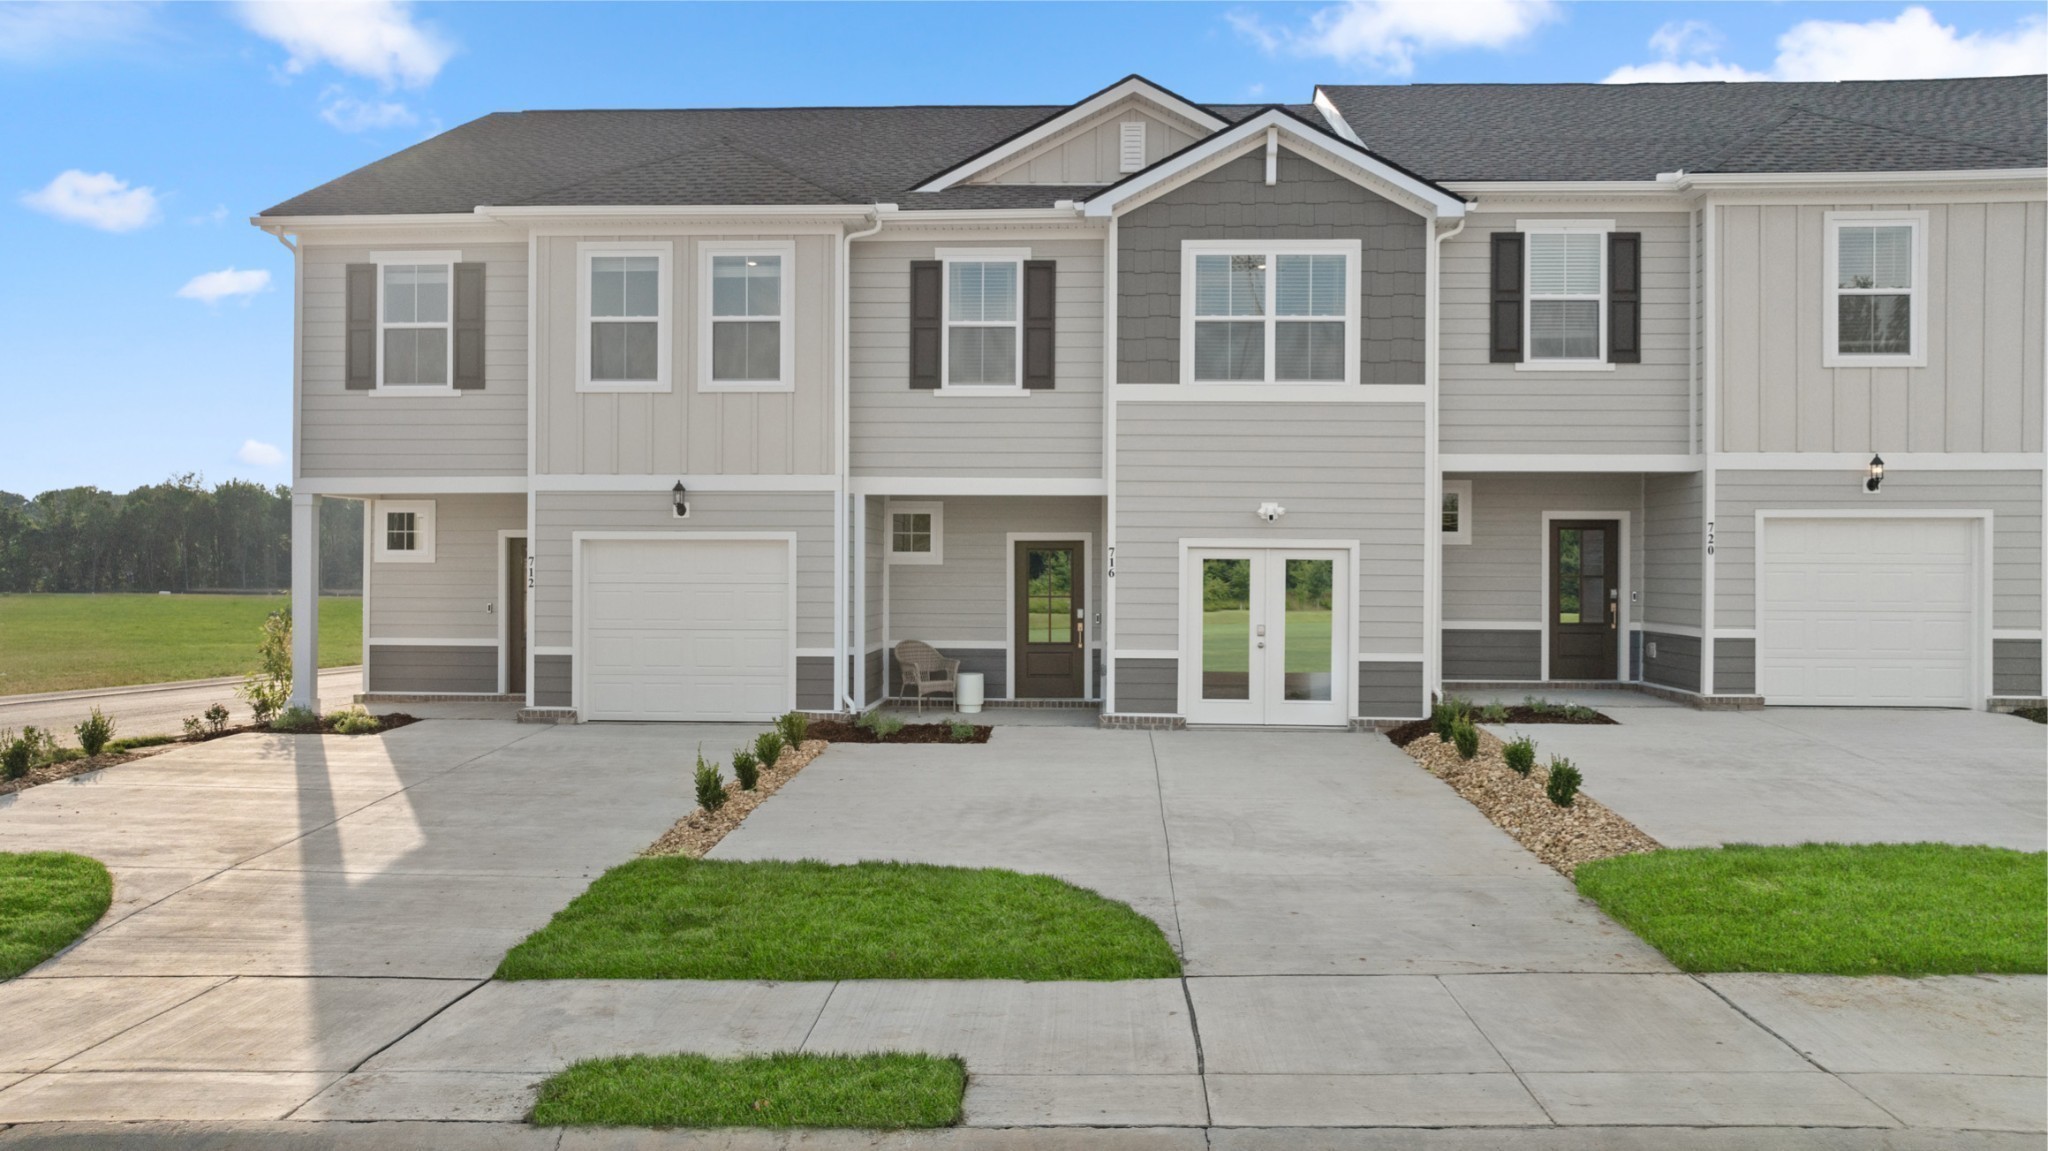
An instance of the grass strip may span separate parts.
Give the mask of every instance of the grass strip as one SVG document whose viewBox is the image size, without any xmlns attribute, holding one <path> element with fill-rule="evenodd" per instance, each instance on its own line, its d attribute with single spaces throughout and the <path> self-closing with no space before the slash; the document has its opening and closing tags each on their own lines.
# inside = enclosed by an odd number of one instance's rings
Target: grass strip
<svg viewBox="0 0 2048 1151">
<path fill-rule="evenodd" d="M 1157 925 L 1128 906 L 1045 875 L 891 862 L 834 865 L 817 862 L 703 860 L 661 857 L 638 859 L 607 871 L 548 923 L 508 952 L 497 971 L 499 979 L 753 979 L 772 980 L 929 979 L 1108 980 L 1176 977 L 1181 963 Z"/>
<path fill-rule="evenodd" d="M 109 594 L 0 594 L 0 633 L 8 638 L 0 647 L 0 695 L 164 682 L 243 674 L 255 666 L 262 622 L 270 611 L 289 608 L 289 596 Z M 361 660 L 361 597 L 325 597 L 320 604 L 320 650 L 322 667 L 352 664 Z M 81 701 L 77 718 L 83 720 L 88 705 Z M 68 737 L 69 723 L 59 727 Z"/>
<path fill-rule="evenodd" d="M 539 1126 L 850 1128 L 889 1129 L 949 1127 L 960 1122 L 967 1073 L 959 1058 L 889 1052 L 856 1056 L 780 1053 L 728 1060 L 688 1054 L 624 1056 L 581 1060 L 543 1082 L 528 1121 Z"/>
<path fill-rule="evenodd" d="M 1785 847 L 1738 845 L 1624 856 L 1583 864 L 1574 876 L 1580 891 L 1686 971 L 1910 976 L 1987 973 L 2044 973 L 2048 962 L 2048 854 L 1986 847 L 1920 843 L 1863 845 L 1813 844 Z"/>
<path fill-rule="evenodd" d="M 0 980 L 10 979 L 27 972 L 74 941 L 103 915 L 111 903 L 112 880 L 104 865 L 93 859 L 68 852 L 0 853 Z"/>
</svg>

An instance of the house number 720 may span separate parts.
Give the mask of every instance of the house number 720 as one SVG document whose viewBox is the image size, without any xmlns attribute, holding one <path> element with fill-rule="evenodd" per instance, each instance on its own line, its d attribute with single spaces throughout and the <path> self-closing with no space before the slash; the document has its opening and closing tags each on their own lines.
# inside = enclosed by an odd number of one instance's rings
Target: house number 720
<svg viewBox="0 0 2048 1151">
<path fill-rule="evenodd" d="M 1706 554 L 1710 556 L 1715 554 L 1715 521 L 1707 521 L 1705 525 L 1705 542 Z"/>
</svg>

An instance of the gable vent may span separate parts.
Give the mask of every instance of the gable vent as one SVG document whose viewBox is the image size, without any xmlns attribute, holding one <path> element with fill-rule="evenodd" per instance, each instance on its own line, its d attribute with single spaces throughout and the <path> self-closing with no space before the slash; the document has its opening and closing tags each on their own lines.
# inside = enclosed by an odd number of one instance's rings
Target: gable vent
<svg viewBox="0 0 2048 1151">
<path fill-rule="evenodd" d="M 1136 172 L 1145 167 L 1146 137 L 1147 124 L 1142 121 L 1120 123 L 1119 171 L 1123 173 Z"/>
</svg>

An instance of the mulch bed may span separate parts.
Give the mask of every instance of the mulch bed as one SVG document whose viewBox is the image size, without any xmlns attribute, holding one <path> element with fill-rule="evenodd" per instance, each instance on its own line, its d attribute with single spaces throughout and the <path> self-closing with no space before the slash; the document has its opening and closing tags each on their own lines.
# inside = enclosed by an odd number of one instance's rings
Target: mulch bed
<svg viewBox="0 0 2048 1151">
<path fill-rule="evenodd" d="M 1537 709 L 1522 705 L 1507 707 L 1507 718 L 1497 721 L 1485 718 L 1475 708 L 1471 717 L 1475 724 L 1499 723 L 1527 724 L 1619 725 L 1617 721 L 1599 712 L 1582 711 L 1575 716 L 1551 709 Z M 1424 717 L 1387 730 L 1386 734 L 1396 745 L 1405 748 L 1412 742 L 1425 736 L 1433 736 L 1435 732 L 1434 721 Z"/>
<path fill-rule="evenodd" d="M 1442 780 L 1545 863 L 1569 878 L 1580 864 L 1609 857 L 1657 851 L 1663 846 L 1624 818 L 1580 791 L 1569 809 L 1555 806 L 1544 793 L 1548 770 L 1540 761 L 1525 779 L 1508 768 L 1502 755 L 1503 741 L 1483 730 L 1479 732 L 1479 749 L 1473 760 L 1461 760 L 1453 744 L 1442 741 L 1426 726 L 1423 734 L 1393 740 L 1421 765 Z"/>
<path fill-rule="evenodd" d="M 236 735 L 252 733 L 272 734 L 268 725 L 247 724 L 206 732 L 194 737 L 180 737 L 164 743 L 121 751 L 106 751 L 97 756 L 77 758 L 55 763 L 33 766 L 24 778 L 0 782 L 0 797 L 37 786 L 146 758 L 181 747 Z M 402 713 L 377 715 L 381 726 L 377 734 L 419 722 L 418 717 Z M 321 734 L 335 734 L 332 717 L 322 717 Z M 274 734 L 313 734 L 313 733 L 279 733 Z"/>
<path fill-rule="evenodd" d="M 643 857 L 681 855 L 699 859 L 742 822 L 746 816 L 827 749 L 829 743 L 823 738 L 808 738 L 798 747 L 784 749 L 774 766 L 763 768 L 753 790 L 741 789 L 736 781 L 727 782 L 727 800 L 716 812 L 707 812 L 700 807 L 676 823 L 653 844 L 640 853 Z M 812 736 L 828 724 L 812 720 L 808 730 Z"/>
<path fill-rule="evenodd" d="M 833 743 L 898 743 L 921 744 L 944 743 L 987 743 L 993 729 L 987 725 L 973 725 L 971 738 L 955 741 L 949 724 L 906 724 L 900 731 L 882 740 L 869 730 L 841 720 L 812 720 L 808 727 L 809 737 Z"/>
</svg>

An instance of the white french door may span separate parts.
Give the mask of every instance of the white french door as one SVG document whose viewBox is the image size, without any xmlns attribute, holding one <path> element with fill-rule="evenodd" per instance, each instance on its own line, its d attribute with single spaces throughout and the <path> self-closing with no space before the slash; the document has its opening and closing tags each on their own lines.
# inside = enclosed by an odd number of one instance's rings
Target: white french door
<svg viewBox="0 0 2048 1151">
<path fill-rule="evenodd" d="M 1184 689 L 1187 719 L 1194 723 L 1262 725 L 1341 726 L 1348 722 L 1349 553 L 1345 551 L 1283 548 L 1220 548 L 1190 550 L 1188 632 L 1192 640 Z"/>
</svg>

